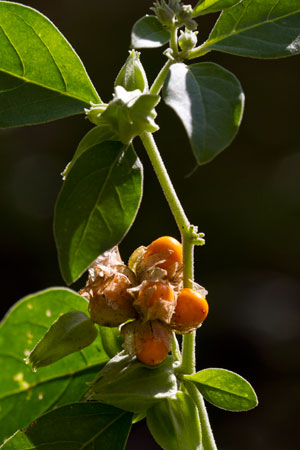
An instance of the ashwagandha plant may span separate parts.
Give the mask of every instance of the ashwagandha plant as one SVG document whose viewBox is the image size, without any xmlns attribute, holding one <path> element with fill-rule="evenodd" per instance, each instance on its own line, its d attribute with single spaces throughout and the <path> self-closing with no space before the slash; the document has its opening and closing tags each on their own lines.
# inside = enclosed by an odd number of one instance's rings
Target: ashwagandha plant
<svg viewBox="0 0 300 450">
<path fill-rule="evenodd" d="M 199 0 L 194 7 L 177 0 L 154 2 L 151 12 L 136 22 L 132 30 L 131 50 L 115 81 L 115 91 L 108 105 L 102 102 L 77 55 L 63 36 L 47 18 L 32 8 L 14 2 L 0 1 L 0 126 L 4 128 L 42 123 L 82 113 L 95 125 L 83 138 L 63 174 L 63 185 L 57 201 L 54 218 L 54 229 L 60 267 L 64 279 L 69 286 L 88 269 L 88 281 L 79 293 L 63 287 L 48 289 L 22 299 L 9 311 L 0 326 L 0 441 L 4 450 L 34 448 L 119 450 L 124 448 L 132 424 L 145 418 L 155 441 L 166 450 L 210 450 L 217 449 L 203 399 L 218 407 L 232 411 L 246 411 L 256 406 L 257 398 L 250 384 L 238 375 L 226 370 L 213 368 L 195 371 L 195 334 L 209 312 L 205 289 L 193 281 L 193 247 L 204 244 L 203 235 L 188 220 L 173 187 L 153 137 L 158 128 L 155 109 L 161 99 L 176 112 L 184 126 L 198 165 L 209 162 L 232 142 L 238 130 L 243 112 L 244 96 L 240 83 L 234 75 L 220 66 L 210 62 L 190 63 L 214 50 L 254 58 L 274 58 L 291 56 L 300 53 L 300 0 Z M 178 227 L 182 243 L 167 235 L 133 251 L 128 264 L 123 263 L 117 247 L 134 221 L 142 196 L 143 169 L 132 145 L 136 137 L 140 138 L 150 159 Z M 150 87 L 137 49 L 166 46 L 166 62 Z M 220 15 L 207 40 L 197 46 L 197 22 L 206 14 L 220 11 Z M 176 334 L 182 334 L 182 346 L 178 343 Z"/>
</svg>

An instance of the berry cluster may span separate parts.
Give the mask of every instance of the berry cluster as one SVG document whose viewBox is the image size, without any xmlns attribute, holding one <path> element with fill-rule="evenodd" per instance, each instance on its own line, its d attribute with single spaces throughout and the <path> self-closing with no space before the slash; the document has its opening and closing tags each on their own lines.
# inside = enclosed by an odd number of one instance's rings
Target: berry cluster
<svg viewBox="0 0 300 450">
<path fill-rule="evenodd" d="M 172 331 L 182 334 L 190 332 L 199 327 L 205 319 L 208 313 L 208 306 L 205 296 L 207 292 L 199 286 L 195 289 L 183 288 L 182 273 L 182 246 L 177 240 L 171 237 L 165 236 L 155 240 L 147 247 L 142 246 L 135 250 L 129 260 L 128 266 L 124 264 L 116 247 L 100 255 L 90 268 L 87 284 L 79 293 L 89 300 L 89 311 L 92 320 L 99 325 L 111 327 L 121 326 L 121 334 L 124 338 L 124 348 L 130 354 L 135 354 L 140 361 L 148 365 L 157 365 L 165 359 L 170 349 L 172 340 Z"/>
</svg>

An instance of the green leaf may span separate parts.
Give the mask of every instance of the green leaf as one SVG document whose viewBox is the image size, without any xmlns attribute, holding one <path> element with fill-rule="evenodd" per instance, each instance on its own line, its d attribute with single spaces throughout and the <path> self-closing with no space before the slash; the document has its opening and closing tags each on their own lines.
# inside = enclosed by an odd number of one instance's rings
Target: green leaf
<svg viewBox="0 0 300 450">
<path fill-rule="evenodd" d="M 211 13 L 217 12 L 231 7 L 238 3 L 239 3 L 243 0 L 200 0 L 193 9 L 193 17 L 195 17 L 206 14 Z"/>
<path fill-rule="evenodd" d="M 36 345 L 28 357 L 28 362 L 32 364 L 33 368 L 35 369 L 49 365 L 70 354 L 78 351 L 92 344 L 98 335 L 97 329 L 90 318 L 85 313 L 78 311 L 71 311 L 60 316 L 59 316 L 39 342 Z"/>
<path fill-rule="evenodd" d="M 191 57 L 196 57 L 204 51 L 216 50 L 242 56 L 248 56 L 260 58 L 272 58 L 290 56 L 300 53 L 300 46 L 299 42 L 300 30 L 300 5 L 299 0 L 266 0 L 262 2 L 261 0 L 244 0 L 232 8 L 223 12 L 212 31 L 208 39 Z"/>
<path fill-rule="evenodd" d="M 228 370 L 212 368 L 203 370 L 193 375 L 183 377 L 193 382 L 206 400 L 216 406 L 223 409 L 231 411 L 246 411 L 255 407 L 258 403 L 256 394 L 250 384 L 242 377 Z"/>
<path fill-rule="evenodd" d="M 103 450 L 123 450 L 125 446 L 131 426 L 132 414 L 110 406 L 99 403 L 74 403 L 72 404 L 63 406 L 42 416 L 35 421 L 25 430 L 19 431 L 0 447 L 4 450 L 25 450 L 42 448 L 46 450 L 54 449 L 57 450 L 79 450 L 84 448 L 88 449 Z"/>
<path fill-rule="evenodd" d="M 151 433 L 158 444 L 163 448 L 167 450 L 202 450 L 201 439 L 201 433 L 198 412 L 196 407 L 190 396 L 182 392 L 177 392 L 176 396 L 162 400 L 151 408 L 147 410 L 146 417 L 148 426 Z"/>
<path fill-rule="evenodd" d="M 77 158 L 90 148 L 105 141 L 117 140 L 117 137 L 111 126 L 107 123 L 104 123 L 92 128 L 82 139 L 79 144 L 72 159 L 66 167 L 62 175 L 66 177 L 74 163 Z"/>
<path fill-rule="evenodd" d="M 44 16 L 32 8 L 11 2 L 0 1 L 0 49 L 1 53 L 0 68 L 0 127 L 9 127 L 33 124 L 45 122 L 76 114 L 84 113 L 84 107 L 89 105 L 91 101 L 100 103 L 101 101 L 90 80 L 80 59 L 67 41 L 52 23 Z"/>
<path fill-rule="evenodd" d="M 177 384 L 172 365 L 173 361 L 173 357 L 168 357 L 164 362 L 155 368 L 151 368 L 139 362 L 135 357 L 119 354 L 109 361 L 99 374 L 88 393 L 88 400 L 97 400 L 121 408 L 125 410 L 139 413 L 144 411 L 162 399 L 167 397 L 171 397 L 177 393 Z"/>
<path fill-rule="evenodd" d="M 40 369 L 36 374 L 24 361 L 34 346 L 45 333 L 53 322 L 61 313 L 65 313 L 73 309 L 88 313 L 88 302 L 82 297 L 69 289 L 61 288 L 51 288 L 31 295 L 21 300 L 7 313 L 0 326 L 0 423 L 0 442 L 7 438 L 19 428 L 24 427 L 41 414 L 53 407 L 80 400 L 87 390 L 86 381 L 91 381 L 108 358 L 102 347 L 100 338 L 87 348 L 77 353 L 72 354 L 48 367 Z"/>
<path fill-rule="evenodd" d="M 89 148 L 77 159 L 68 174 L 58 198 L 55 211 L 54 226 L 55 235 L 62 275 L 68 284 L 76 280 L 88 267 L 95 260 L 97 256 L 120 242 L 132 224 L 138 209 L 142 193 L 142 166 L 135 153 L 132 146 L 126 147 L 122 143 L 114 141 L 106 141 Z"/>
<path fill-rule="evenodd" d="M 136 49 L 143 48 L 155 48 L 160 47 L 166 44 L 170 39 L 170 35 L 169 31 L 165 29 L 157 18 L 153 16 L 146 15 L 137 21 L 134 25 L 132 30 L 131 39 L 131 46 Z"/>
<path fill-rule="evenodd" d="M 180 62 L 171 66 L 163 93 L 165 102 L 174 110 L 181 120 L 185 128 L 198 164 L 204 164 L 211 160 L 231 143 L 237 133 L 242 117 L 244 102 L 244 96 L 240 83 L 234 75 L 217 64 L 211 63 L 201 63 L 188 66 Z"/>
<path fill-rule="evenodd" d="M 114 357 L 115 355 L 123 350 L 123 346 L 122 345 L 124 341 L 123 337 L 121 336 L 120 335 L 120 331 L 118 327 L 107 327 L 101 326 L 100 328 L 100 332 L 102 344 L 105 351 L 110 358 Z"/>
</svg>

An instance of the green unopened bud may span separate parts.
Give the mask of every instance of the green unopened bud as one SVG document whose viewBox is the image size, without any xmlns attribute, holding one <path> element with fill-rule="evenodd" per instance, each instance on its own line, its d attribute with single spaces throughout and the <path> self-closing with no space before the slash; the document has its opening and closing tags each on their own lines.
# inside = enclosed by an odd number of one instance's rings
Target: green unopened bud
<svg viewBox="0 0 300 450">
<path fill-rule="evenodd" d="M 138 89 L 142 92 L 148 91 L 148 83 L 145 71 L 140 61 L 140 53 L 132 49 L 124 65 L 121 69 L 115 81 L 115 86 L 121 86 L 128 91 L 132 91 Z"/>
<path fill-rule="evenodd" d="M 194 32 L 186 29 L 185 31 L 181 31 L 181 34 L 178 40 L 179 45 L 182 51 L 188 51 L 192 49 L 196 46 L 197 42 L 197 36 L 198 32 Z"/>
<path fill-rule="evenodd" d="M 91 103 L 91 108 L 85 108 L 86 119 L 87 117 L 93 124 L 98 125 L 99 123 L 99 119 L 100 115 L 104 112 L 107 107 L 107 104 L 95 104 Z"/>
<path fill-rule="evenodd" d="M 34 369 L 35 369 L 49 365 L 70 354 L 80 350 L 91 344 L 96 339 L 98 332 L 90 318 L 82 312 L 78 311 L 72 311 L 61 316 L 53 323 L 45 335 L 37 344 L 29 356 L 27 362 L 32 364 Z"/>
<path fill-rule="evenodd" d="M 178 20 L 183 21 L 187 19 L 188 18 L 192 17 L 193 9 L 191 5 L 182 5 L 180 12 L 177 15 Z"/>
<path fill-rule="evenodd" d="M 190 30 L 192 30 L 192 31 L 197 29 L 198 25 L 196 21 L 190 18 L 189 18 L 184 21 L 184 23 L 186 28 Z"/>
<path fill-rule="evenodd" d="M 158 2 L 155 3 L 153 8 L 149 8 L 153 10 L 155 14 L 158 19 L 163 25 L 168 26 L 172 25 L 175 17 L 175 14 L 173 10 L 168 6 L 164 0 L 162 0 L 161 4 Z"/>
<path fill-rule="evenodd" d="M 180 1 L 181 0 L 169 0 L 168 6 L 173 10 L 176 15 L 180 13 L 182 9 L 182 5 Z"/>
</svg>

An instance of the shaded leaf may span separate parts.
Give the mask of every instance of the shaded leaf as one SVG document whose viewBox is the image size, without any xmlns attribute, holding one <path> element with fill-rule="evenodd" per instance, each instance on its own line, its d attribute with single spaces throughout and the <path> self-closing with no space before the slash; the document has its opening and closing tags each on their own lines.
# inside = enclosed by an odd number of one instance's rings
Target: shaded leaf
<svg viewBox="0 0 300 450">
<path fill-rule="evenodd" d="M 97 102 L 101 101 L 92 84 L 81 61 L 70 45 L 54 25 L 47 18 L 37 11 L 29 7 L 17 3 L 0 1 L 0 48 L 1 52 L 0 69 L 0 127 L 8 127 L 26 125 L 45 122 L 76 114 L 84 113 L 84 107 L 89 106 L 90 101 Z"/>
<path fill-rule="evenodd" d="M 208 39 L 199 49 L 195 51 L 192 57 L 197 57 L 198 54 L 204 51 L 216 50 L 238 55 L 243 56 L 248 56 L 260 58 L 272 58 L 290 56 L 300 53 L 300 5 L 299 0 L 268 0 L 263 2 L 260 0 L 244 0 L 232 8 L 223 12 L 212 31 Z"/>
<path fill-rule="evenodd" d="M 61 313 L 65 313 L 73 309 L 87 313 L 88 303 L 84 298 L 69 289 L 61 288 L 51 288 L 31 295 L 21 300 L 7 313 L 0 326 L 0 423 L 0 443 L 5 438 L 7 438 L 19 428 L 28 426 L 30 422 L 44 412 L 56 406 L 80 400 L 87 389 L 85 381 L 91 381 L 108 358 L 101 345 L 101 341 L 99 337 L 92 345 L 59 361 L 48 367 L 40 369 L 36 374 L 24 361 L 34 346 L 45 333 L 53 322 Z"/>
<path fill-rule="evenodd" d="M 58 198 L 55 211 L 54 226 L 55 235 L 62 275 L 68 284 L 76 280 L 88 267 L 95 260 L 97 256 L 120 242 L 132 224 L 138 209 L 142 193 L 142 167 L 131 145 L 127 148 L 122 143 L 114 141 L 106 141 L 89 148 L 77 159 L 69 172 Z"/>
<path fill-rule="evenodd" d="M 36 345 L 28 357 L 28 362 L 31 363 L 34 369 L 46 366 L 52 364 L 70 354 L 78 351 L 92 344 L 98 335 L 98 332 L 92 320 L 85 313 L 78 311 L 71 311 L 59 316 L 39 342 Z"/>
<path fill-rule="evenodd" d="M 188 66 L 180 62 L 171 66 L 163 93 L 164 101 L 174 110 L 181 120 L 185 128 L 198 164 L 204 164 L 211 160 L 231 143 L 237 133 L 242 117 L 244 102 L 244 96 L 240 83 L 234 75 L 220 66 L 213 63 L 201 63 Z"/>
<path fill-rule="evenodd" d="M 197 409 L 193 401 L 188 394 L 181 392 L 177 392 L 176 396 L 162 400 L 151 408 L 147 410 L 146 416 L 148 428 L 156 441 L 162 448 L 173 450 L 201 450 L 201 434 L 199 417 Z"/>
<path fill-rule="evenodd" d="M 136 49 L 143 48 L 153 48 L 160 47 L 164 45 L 169 41 L 170 37 L 169 31 L 164 28 L 158 19 L 154 16 L 146 15 L 137 21 L 134 25 L 132 30 L 131 39 L 131 46 Z"/>
<path fill-rule="evenodd" d="M 97 400 L 121 408 L 125 410 L 139 413 L 144 411 L 162 399 L 167 397 L 171 397 L 177 393 L 177 382 L 172 368 L 173 358 L 169 357 L 161 364 L 154 368 L 149 367 L 141 363 L 134 357 L 122 354 L 119 354 L 109 361 L 99 374 L 93 383 L 87 397 L 90 400 Z"/>
<path fill-rule="evenodd" d="M 255 407 L 258 403 L 256 394 L 250 384 L 242 377 L 228 370 L 212 368 L 203 370 L 193 375 L 184 377 L 185 379 L 193 382 L 206 400 L 216 406 L 220 408 L 232 411 L 246 411 Z"/>
<path fill-rule="evenodd" d="M 195 17 L 209 13 L 217 12 L 231 7 L 238 3 L 239 3 L 243 0 L 200 0 L 193 9 L 193 17 Z"/>
<path fill-rule="evenodd" d="M 46 450 L 54 449 L 57 450 L 79 450 L 85 448 L 99 450 L 123 450 L 125 446 L 131 426 L 132 414 L 110 406 L 99 403 L 74 403 L 59 408 L 44 415 L 33 422 L 27 430 L 23 431 L 19 431 L 6 442 L 1 448 L 4 450 L 24 450 L 42 448 Z"/>
<path fill-rule="evenodd" d="M 100 328 L 100 332 L 102 344 L 105 351 L 110 358 L 114 357 L 115 355 L 123 350 L 123 346 L 122 345 L 124 340 L 122 336 L 120 336 L 120 331 L 118 327 L 107 327 L 101 326 Z"/>
</svg>

